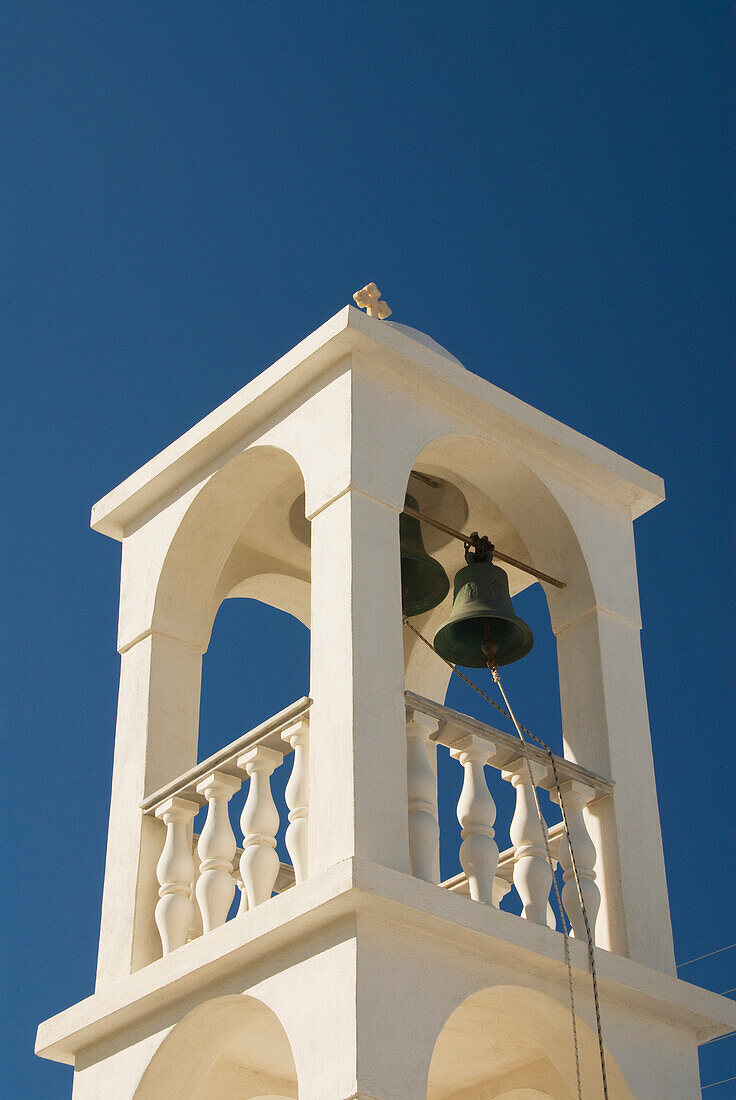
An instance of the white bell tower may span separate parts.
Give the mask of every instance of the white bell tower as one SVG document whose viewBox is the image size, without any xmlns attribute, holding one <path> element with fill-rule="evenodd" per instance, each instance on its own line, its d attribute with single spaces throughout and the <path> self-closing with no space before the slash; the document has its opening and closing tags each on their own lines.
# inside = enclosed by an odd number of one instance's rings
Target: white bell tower
<svg viewBox="0 0 736 1100">
<path fill-rule="evenodd" d="M 371 315 L 346 307 L 93 507 L 92 527 L 123 543 L 119 631 L 121 675 L 97 979 L 94 995 L 40 1025 L 37 1053 L 75 1066 L 74 1100 L 186 1100 L 235 1097 L 257 1100 L 575 1100 L 579 1093 L 563 938 L 531 784 L 556 793 L 548 757 L 514 736 L 444 706 L 450 669 L 402 623 L 399 518 L 408 488 L 422 512 L 459 530 L 488 532 L 501 551 L 562 583 L 543 582 L 557 643 L 565 754 L 554 760 L 593 934 L 610 1100 L 690 1100 L 699 1093 L 697 1045 L 736 1026 L 734 1003 L 676 979 L 641 656 L 633 520 L 663 500 L 662 480 L 467 371 L 428 336 L 392 322 L 372 283 L 359 301 Z M 201 662 L 221 602 L 250 595 L 296 615 L 312 629 L 310 695 L 197 762 Z M 565 876 L 562 898 L 570 923 L 580 1083 L 585 1100 L 604 1095 L 583 921 L 566 837 L 553 825 L 548 843 Z M 437 753 L 450 753 L 465 774 L 457 812 L 463 830 L 462 875 L 440 880 Z M 510 849 L 499 853 L 494 837 L 495 791 L 506 783 L 516 790 Z M 269 782 L 288 759 L 286 861 L 275 850 L 280 820 Z M 427 527 L 424 542 L 450 575 L 459 567 L 458 543 Z M 450 597 L 411 623 L 430 641 L 451 607 Z M 228 815 L 228 802 L 243 785 L 248 792 L 239 824 Z M 497 907 L 511 889 L 522 898 L 522 918 Z M 531 574 L 508 565 L 512 594 L 533 582 Z M 204 823 L 193 837 L 194 817 L 204 807 Z"/>
</svg>

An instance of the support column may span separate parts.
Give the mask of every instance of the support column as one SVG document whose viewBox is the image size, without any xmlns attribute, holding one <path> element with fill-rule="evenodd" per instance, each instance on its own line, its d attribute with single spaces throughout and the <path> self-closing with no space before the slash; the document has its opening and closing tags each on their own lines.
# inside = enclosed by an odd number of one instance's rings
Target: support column
<svg viewBox="0 0 736 1100">
<path fill-rule="evenodd" d="M 352 917 L 320 934 L 320 952 L 312 952 L 252 991 L 276 1013 L 289 1038 L 297 1074 L 299 1100 L 426 1100 L 429 1067 L 436 1038 L 457 1000 L 453 979 L 447 983 L 436 980 L 445 966 L 434 967 L 433 944 L 421 937 Z"/>
<path fill-rule="evenodd" d="M 311 695 L 314 701 L 310 716 L 310 764 L 309 867 L 311 876 L 344 859 L 357 856 L 409 874 L 406 743 L 401 622 L 401 602 L 398 511 L 351 487 L 312 516 Z"/>
<path fill-rule="evenodd" d="M 612 799 L 603 800 L 582 812 L 598 854 L 598 882 L 602 896 L 597 941 L 603 947 L 669 973 L 675 973 L 673 945 L 638 626 L 597 606 L 557 630 L 561 704 L 566 756 L 610 778 L 615 785 Z"/>
<path fill-rule="evenodd" d="M 148 634 L 122 653 L 106 862 L 97 973 L 98 986 L 129 974 L 161 956 L 161 945 L 154 918 L 158 889 L 155 868 L 161 853 L 165 831 L 159 821 L 142 815 L 139 804 L 148 795 L 196 763 L 201 675 L 201 650 L 193 644 L 160 634 Z"/>
<path fill-rule="evenodd" d="M 428 882 L 440 883 L 440 839 L 436 769 L 430 760 L 430 752 L 436 765 L 436 745 L 429 741 L 430 735 L 439 729 L 439 721 L 413 709 L 407 713 L 407 769 L 409 837 L 411 874 Z"/>
</svg>

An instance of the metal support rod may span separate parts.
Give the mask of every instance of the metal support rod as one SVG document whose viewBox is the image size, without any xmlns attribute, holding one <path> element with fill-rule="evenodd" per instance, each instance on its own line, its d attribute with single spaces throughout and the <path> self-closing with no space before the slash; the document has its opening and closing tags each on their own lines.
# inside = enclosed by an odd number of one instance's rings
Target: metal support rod
<svg viewBox="0 0 736 1100">
<path fill-rule="evenodd" d="M 497 549 L 494 549 L 494 557 L 499 560 L 560 589 L 567 588 L 565 583 L 537 569 L 503 553 Z M 473 542 L 470 536 L 464 534 L 407 506 L 403 508 L 404 513 L 445 533 L 466 544 Z"/>
</svg>

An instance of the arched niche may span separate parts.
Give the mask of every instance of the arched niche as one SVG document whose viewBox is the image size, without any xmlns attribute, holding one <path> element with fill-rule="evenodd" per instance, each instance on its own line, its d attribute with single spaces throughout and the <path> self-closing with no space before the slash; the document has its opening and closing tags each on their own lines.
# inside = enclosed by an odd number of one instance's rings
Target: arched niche
<svg viewBox="0 0 736 1100">
<path fill-rule="evenodd" d="M 297 1100 L 297 1077 L 289 1039 L 276 1014 L 259 1000 L 247 995 L 234 995 L 217 998 L 197 1006 L 179 1021 L 164 1039 L 145 1071 L 134 1094 L 134 1100 L 209 1100 L 214 1096 L 227 1100 Z"/>
<path fill-rule="evenodd" d="M 476 1096 L 485 1100 L 575 1100 L 578 1094 L 570 1009 L 555 998 L 538 991 L 515 986 L 494 986 L 474 993 L 457 1006 L 447 1019 L 435 1043 L 429 1070 L 427 1100 L 449 1100 Z M 599 1095 L 601 1088 L 601 1067 L 596 1033 L 578 1015 L 577 1028 L 582 1091 L 585 1096 Z M 612 1055 L 606 1050 L 606 1068 L 610 1100 L 634 1100 L 633 1094 Z"/>
</svg>

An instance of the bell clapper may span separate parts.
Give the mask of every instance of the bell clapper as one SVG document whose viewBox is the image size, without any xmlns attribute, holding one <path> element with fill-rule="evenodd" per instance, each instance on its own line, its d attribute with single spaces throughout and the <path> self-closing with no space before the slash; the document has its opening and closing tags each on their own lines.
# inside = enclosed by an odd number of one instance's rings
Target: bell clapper
<svg viewBox="0 0 736 1100">
<path fill-rule="evenodd" d="M 486 536 L 480 536 L 478 532 L 472 532 L 470 539 L 465 545 L 465 559 L 468 564 L 474 564 L 492 562 L 495 547 Z M 484 639 L 481 649 L 487 660 L 487 667 L 492 671 L 496 669 L 495 659 L 499 646 L 492 636 L 489 621 L 484 618 L 483 623 L 483 631 Z"/>
<path fill-rule="evenodd" d="M 497 669 L 494 659 L 498 649 L 498 645 L 492 637 L 488 621 L 483 619 L 484 642 L 481 648 L 487 659 L 487 666 L 491 671 L 495 673 Z"/>
</svg>

